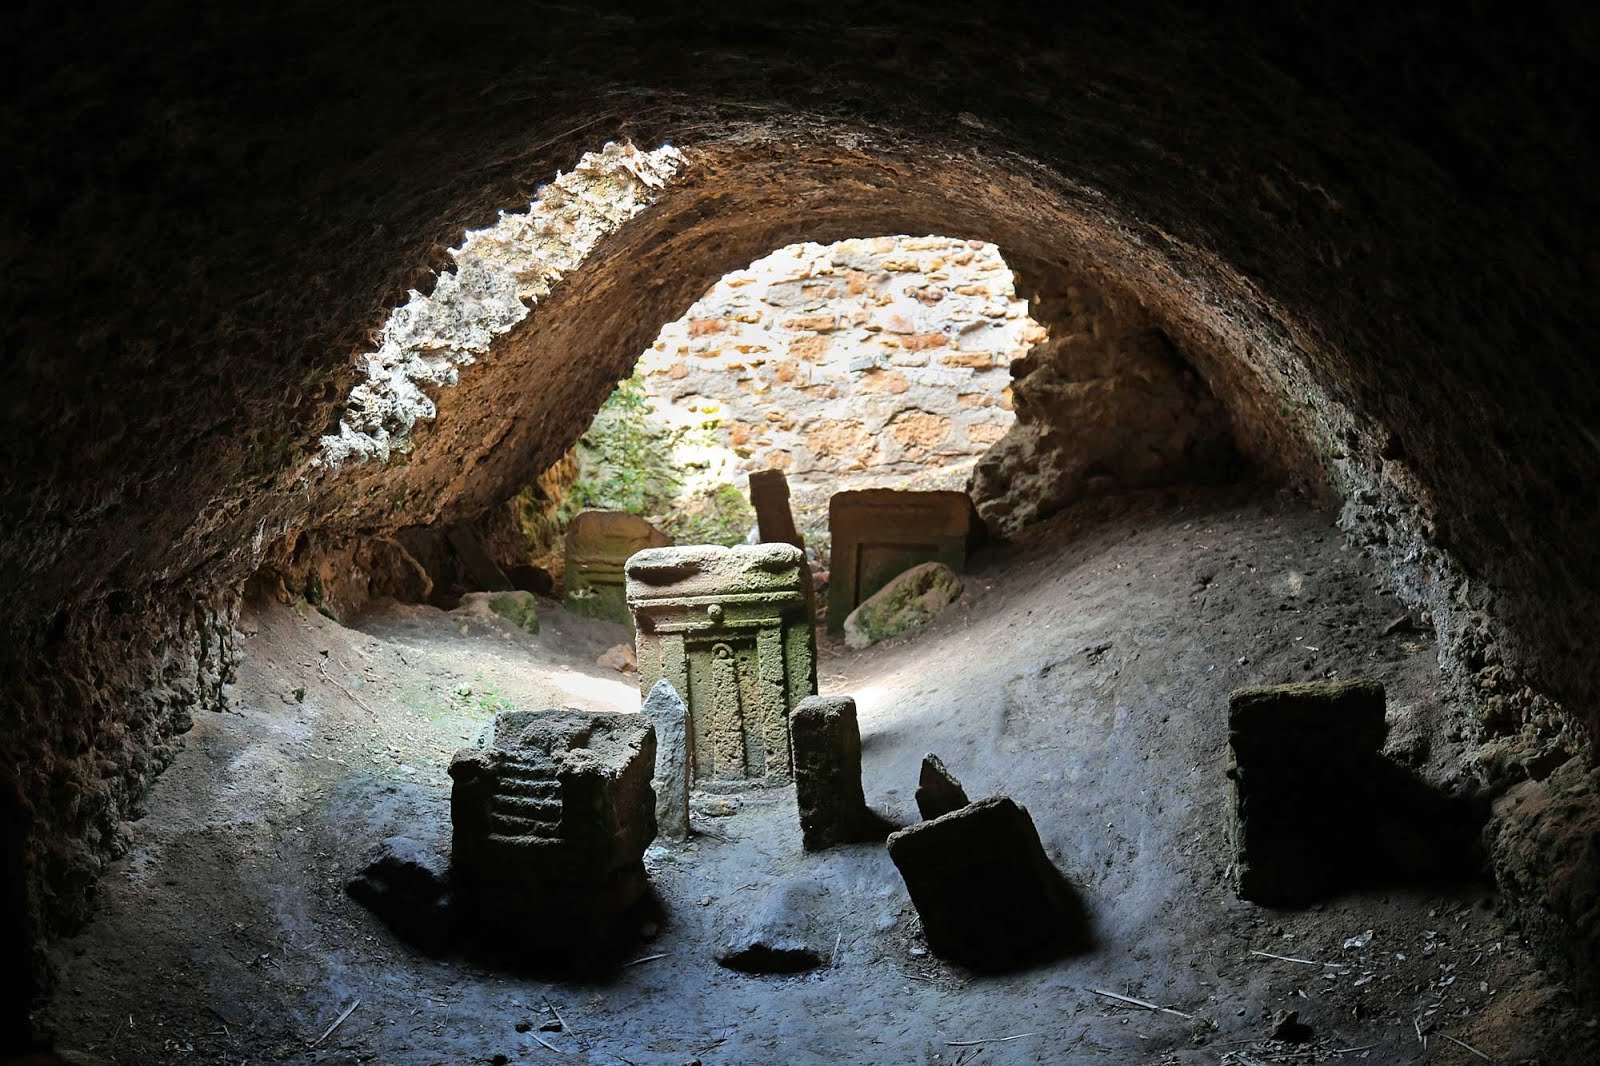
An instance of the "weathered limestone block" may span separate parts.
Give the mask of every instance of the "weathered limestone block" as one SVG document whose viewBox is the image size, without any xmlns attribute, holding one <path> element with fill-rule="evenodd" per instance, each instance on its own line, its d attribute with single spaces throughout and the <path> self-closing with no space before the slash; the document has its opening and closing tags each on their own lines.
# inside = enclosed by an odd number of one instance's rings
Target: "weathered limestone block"
<svg viewBox="0 0 1600 1066">
<path fill-rule="evenodd" d="M 930 820 L 967 806 L 970 802 L 962 786 L 937 755 L 931 753 L 926 755 L 922 763 L 915 798 L 921 817 L 925 820 Z"/>
<path fill-rule="evenodd" d="M 456 892 L 481 914 L 496 916 L 506 937 L 525 937 L 532 943 L 569 943 L 607 937 L 618 917 L 641 899 L 647 883 L 641 856 L 656 834 L 655 805 L 650 783 L 656 745 L 653 727 L 642 715 L 546 710 L 501 712 L 476 746 L 458 751 L 451 763 L 452 868 Z"/>
<path fill-rule="evenodd" d="M 1240 688 L 1229 696 L 1230 751 L 1228 825 L 1236 856 L 1236 887 L 1239 897 L 1272 906 L 1303 905 L 1344 884 L 1346 870 L 1373 852 L 1373 790 L 1385 728 L 1385 691 L 1379 681 L 1361 680 Z"/>
<path fill-rule="evenodd" d="M 897 575 L 853 610 L 845 619 L 844 630 L 846 644 L 853 649 L 860 650 L 880 641 L 904 635 L 929 623 L 957 599 L 963 590 L 962 580 L 951 568 L 940 562 L 927 562 L 915 566 Z"/>
<path fill-rule="evenodd" d="M 583 616 L 631 624 L 625 593 L 624 567 L 628 558 L 640 550 L 671 545 L 672 539 L 638 516 L 623 512 L 583 511 L 574 517 L 565 535 L 565 604 L 568 609 Z"/>
<path fill-rule="evenodd" d="M 819 966 L 832 945 L 822 917 L 828 893 L 825 885 L 800 877 L 789 877 L 777 883 L 754 911 L 729 916 L 736 923 L 730 936 L 725 936 L 715 956 L 723 967 L 746 973 L 759 974 L 797 973 Z"/>
<path fill-rule="evenodd" d="M 627 562 L 627 596 L 636 624 L 640 687 L 646 693 L 661 678 L 669 679 L 689 706 L 691 763 L 695 778 L 788 780 L 792 772 L 787 721 L 792 707 L 817 690 L 810 572 L 799 549 L 785 543 L 735 546 L 691 546 L 642 550 Z"/>
<path fill-rule="evenodd" d="M 805 850 L 821 850 L 835 844 L 881 838 L 880 821 L 866 806 L 861 779 L 861 743 L 854 699 L 847 696 L 811 696 L 800 702 L 789 717 L 797 802 Z"/>
<path fill-rule="evenodd" d="M 643 702 L 641 713 L 653 723 L 656 735 L 656 753 L 652 786 L 656 800 L 656 817 L 659 836 L 679 840 L 686 839 L 690 833 L 689 812 L 688 708 L 669 680 L 663 678 L 653 685 Z"/>
<path fill-rule="evenodd" d="M 1069 883 L 1047 857 L 1028 811 L 1005 797 L 992 797 L 891 834 L 886 844 L 920 917 L 930 950 L 941 957 L 980 969 L 1001 970 L 1029 964 L 1088 946 L 1082 907 Z"/>
<path fill-rule="evenodd" d="M 515 590 L 508 592 L 477 592 L 464 595 L 454 613 L 476 620 L 491 621 L 494 616 L 498 616 L 530 634 L 536 634 L 540 631 L 536 597 L 530 592 Z"/>
<path fill-rule="evenodd" d="M 897 575 L 923 562 L 938 561 L 957 571 L 964 569 L 969 549 L 982 535 L 983 527 L 967 494 L 955 491 L 918 492 L 874 489 L 837 493 L 830 499 L 829 516 L 832 558 L 828 603 L 829 632 L 842 632 L 848 614 Z"/>
<path fill-rule="evenodd" d="M 781 470 L 769 469 L 750 473 L 749 478 L 749 489 L 752 506 L 756 512 L 760 542 L 768 543 L 787 543 L 804 550 L 804 540 L 795 525 L 790 506 L 790 493 L 786 477 Z"/>
</svg>

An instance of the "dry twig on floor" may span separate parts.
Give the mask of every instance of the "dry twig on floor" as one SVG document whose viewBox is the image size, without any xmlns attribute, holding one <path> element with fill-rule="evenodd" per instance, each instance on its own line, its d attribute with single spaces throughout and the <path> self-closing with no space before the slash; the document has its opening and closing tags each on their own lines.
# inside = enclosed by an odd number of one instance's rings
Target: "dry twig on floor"
<svg viewBox="0 0 1600 1066">
<path fill-rule="evenodd" d="M 309 1047 L 316 1047 L 329 1037 L 338 1027 L 344 1023 L 361 1003 L 360 998 L 356 998 L 317 1039 L 310 1043 Z"/>
<path fill-rule="evenodd" d="M 1339 965 L 1292 957 L 1284 956 L 1262 951 L 1252 950 L 1251 955 L 1282 961 L 1299 964 L 1315 966 L 1330 966 Z"/>
<path fill-rule="evenodd" d="M 541 1045 L 555 1053 L 564 1055 L 568 1053 L 550 1043 L 546 1040 L 535 1033 L 530 1033 L 533 1039 Z"/>
<path fill-rule="evenodd" d="M 958 1041 L 946 1041 L 946 1047 L 968 1047 L 979 1046 L 991 1043 L 1003 1043 L 1041 1035 L 1038 1031 L 999 1038 L 988 1038 L 976 1040 Z"/>
<path fill-rule="evenodd" d="M 629 967 L 656 960 L 667 957 L 671 954 L 669 953 L 660 953 L 633 960 L 623 964 L 624 967 Z"/>
<path fill-rule="evenodd" d="M 1465 1049 L 1481 1059 L 1485 1061 L 1491 1062 L 1495 1061 L 1490 1056 L 1462 1041 L 1447 1034 L 1440 1034 L 1445 1039 Z"/>
<path fill-rule="evenodd" d="M 1205 1021 L 1195 1015 L 1187 1013 L 1137 998 L 1103 990 L 1090 988 L 1091 993 L 1112 999 L 1128 1005 L 1136 1006 L 1148 1010 L 1162 1012 L 1190 1020 Z"/>
</svg>

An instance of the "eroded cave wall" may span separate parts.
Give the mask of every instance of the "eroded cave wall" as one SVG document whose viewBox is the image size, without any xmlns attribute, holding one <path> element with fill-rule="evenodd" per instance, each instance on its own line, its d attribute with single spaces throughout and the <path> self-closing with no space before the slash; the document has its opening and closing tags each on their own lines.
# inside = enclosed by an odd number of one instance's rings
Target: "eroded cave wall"
<svg viewBox="0 0 1600 1066">
<path fill-rule="evenodd" d="M 89 772 L 71 724 L 130 720 L 94 676 L 139 689 L 194 643 L 175 587 L 210 603 L 300 529 L 362 538 L 481 514 L 560 455 L 635 354 L 721 274 L 790 241 L 894 232 L 949 232 L 1064 268 L 1090 261 L 1128 291 L 1228 409 L 1239 443 L 1309 441 L 1345 506 L 1344 524 L 1439 631 L 1446 670 L 1484 702 L 1485 778 L 1592 811 L 1594 788 L 1549 769 L 1550 751 L 1582 753 L 1581 724 L 1599 725 L 1600 387 L 1591 353 L 1595 114 L 1587 104 L 1599 35 L 1592 10 L 1535 21 L 1516 8 L 1424 9 L 1236 6 L 1205 12 L 1153 1 L 1099 10 L 890 3 L 836 17 L 788 5 L 595 7 L 280 4 L 230 11 L 177 1 L 120 8 L 32 7 L 12 25 L 14 96 L 0 116 L 16 179 L 0 210 L 11 280 L 0 292 L 7 385 L 0 428 L 0 604 L 8 629 L 5 776 L 39 782 L 60 812 L 35 823 L 39 908 L 73 898 L 74 877 L 114 851 L 115 780 L 144 775 L 133 748 L 106 740 L 107 777 Z M 450 262 L 446 250 L 604 141 L 629 136 L 645 148 L 673 140 L 691 157 L 688 177 L 560 283 L 494 357 L 463 374 L 407 462 L 331 475 L 314 464 L 389 310 Z M 1507 883 L 1529 907 L 1549 907 L 1556 951 L 1600 936 L 1587 896 L 1543 891 L 1583 856 L 1581 838 L 1567 850 L 1523 849 L 1532 866 Z M 1578 815 L 1544 814 L 1525 831 L 1570 836 Z M 107 621 L 117 595 L 139 621 Z M 128 648 L 90 635 L 126 631 Z"/>
</svg>

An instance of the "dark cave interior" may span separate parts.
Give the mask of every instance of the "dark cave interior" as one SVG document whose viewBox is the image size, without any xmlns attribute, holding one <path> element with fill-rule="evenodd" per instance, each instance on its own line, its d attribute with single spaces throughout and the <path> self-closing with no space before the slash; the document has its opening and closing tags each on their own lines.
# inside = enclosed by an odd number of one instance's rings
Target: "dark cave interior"
<svg viewBox="0 0 1600 1066">
<path fill-rule="evenodd" d="M 1047 339 L 1011 365 L 1018 426 L 980 465 L 972 488 L 999 538 L 970 581 L 962 622 L 1004 644 L 1008 612 L 1037 611 L 1042 622 L 983 678 L 1022 708 L 1109 699 L 1079 658 L 1074 612 L 1110 621 L 1122 656 L 1143 610 L 1162 633 L 1195 632 L 1127 706 L 1140 744 L 1171 746 L 1162 774 L 1204 764 L 1220 797 L 1227 686 L 1376 675 L 1389 687 L 1389 747 L 1416 752 L 1409 769 L 1476 811 L 1472 872 L 1532 959 L 1527 995 L 1479 1033 L 1511 1061 L 1591 1061 L 1600 978 L 1600 659 L 1600 386 L 1587 338 L 1596 282 L 1593 75 L 1600 29 L 1590 12 L 1234 4 L 1210 11 L 1152 0 L 1106 8 L 889 2 L 834 12 L 779 4 L 346 6 L 293 2 L 240 12 L 176 1 L 129 7 L 34 7 L 15 20 L 3 128 L 14 176 L 4 204 L 6 401 L 0 599 L 7 622 L 0 718 L 1 950 L 16 981 L 0 1005 L 0 1053 L 52 1047 L 96 1061 L 208 1061 L 143 1034 L 108 1052 L 91 1013 L 60 1000 L 100 951 L 145 949 L 112 929 L 139 856 L 189 802 L 233 803 L 190 779 L 204 753 L 267 736 L 303 712 L 263 696 L 315 642 L 381 658 L 408 642 L 477 662 L 420 586 L 473 585 L 450 548 L 450 530 L 503 546 L 507 502 L 565 454 L 652 339 L 721 277 L 784 245 L 883 234 L 939 234 L 999 246 Z M 1218 594 L 1241 618 L 1257 609 L 1276 641 L 1310 583 L 1342 634 L 1398 611 L 1414 625 L 1415 662 L 1354 641 L 1308 669 L 1202 625 L 1204 589 L 1245 581 Z M 881 693 L 914 697 L 916 642 L 854 657 L 824 642 L 824 689 L 859 686 L 866 774 L 913 779 L 924 745 Z M 961 772 L 1003 786 L 1006 758 L 1045 784 L 1027 798 L 1052 857 L 1076 856 L 1066 775 L 1041 750 L 1127 776 L 1047 727 L 1018 749 L 1014 707 Z M 583 672 L 614 634 L 564 619 L 540 636 L 493 635 L 554 681 L 519 683 L 479 665 L 515 696 L 614 708 L 616 682 Z M 376 1034 L 360 1047 L 218 1044 L 214 1060 L 472 1061 L 464 1043 L 429 1055 Z M 526 264 L 450 251 L 541 202 Z M 438 330 L 380 361 L 398 310 L 420 296 L 439 308 Z M 979 1061 L 953 1043 L 934 1054 L 891 1041 L 856 1060 Z M 1230 934 L 1186 912 L 1153 956 Z M 705 1052 L 704 1061 L 789 1061 L 780 1024 L 765 1045 Z M 1123 903 L 1103 915 L 1099 948 L 1152 922 Z M 1195 733 L 1163 732 L 1172 690 L 1189 682 Z M 1246 1062 L 1183 1034 L 1163 1061 Z M 770 839 L 783 809 L 750 800 L 742 840 Z M 971 732 L 933 699 L 922 724 L 951 746 Z M 875 866 L 843 857 L 827 873 L 840 899 Z M 1096 561 L 1132 551 L 1122 607 Z M 1419 1025 L 1405 1061 L 1458 1061 Z M 1311 557 L 1275 586 L 1250 558 Z M 1235 544 L 1229 563 L 1203 562 L 1195 528 Z M 704 876 L 730 878 L 753 856 L 731 844 Z M 987 1061 L 1050 1061 L 1040 1050 L 990 1043 Z M 1191 655 L 1210 639 L 1225 671 L 1211 678 Z M 953 672 L 984 653 L 939 642 Z M 1008 983 L 1029 1025 L 1045 1001 Z M 980 710 L 989 697 L 951 674 L 952 691 Z M 601 150 L 634 155 L 588 170 L 574 164 Z M 698 895 L 662 872 L 664 903 Z M 813 1009 L 867 990 L 822 987 Z M 918 641 L 962 640 L 941 621 Z M 1085 678 L 1044 680 L 1066 660 Z M 672 165 L 637 162 L 670 145 Z"/>
</svg>

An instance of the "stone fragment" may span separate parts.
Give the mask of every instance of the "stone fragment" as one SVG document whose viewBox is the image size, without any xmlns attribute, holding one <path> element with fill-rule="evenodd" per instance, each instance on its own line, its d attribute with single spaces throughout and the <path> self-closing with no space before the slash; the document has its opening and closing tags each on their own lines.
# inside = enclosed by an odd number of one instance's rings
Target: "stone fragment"
<svg viewBox="0 0 1600 1066">
<path fill-rule="evenodd" d="M 811 577 L 801 550 L 785 543 L 732 546 L 694 546 L 648 549 L 627 561 L 627 598 L 636 622 L 640 688 L 644 693 L 665 677 L 684 698 L 690 713 L 690 748 L 694 778 L 787 780 L 792 773 L 787 720 L 794 705 L 816 691 L 815 636 L 813 627 Z"/>
<path fill-rule="evenodd" d="M 628 558 L 640 550 L 671 545 L 672 539 L 640 517 L 623 512 L 583 511 L 574 517 L 565 535 L 565 605 L 570 611 L 588 617 L 632 624 L 625 594 L 624 566 Z"/>
<path fill-rule="evenodd" d="M 364 905 L 403 937 L 430 950 L 443 946 L 450 918 L 448 858 L 444 855 L 409 837 L 394 836 L 386 839 L 372 849 L 362 870 L 347 881 L 346 890 L 351 897 Z"/>
<path fill-rule="evenodd" d="M 1240 688 L 1229 695 L 1229 830 L 1235 853 L 1236 886 L 1239 897 L 1272 906 L 1301 906 L 1342 885 L 1344 868 L 1360 863 L 1372 853 L 1370 788 L 1385 735 L 1385 693 L 1381 682 L 1360 680 Z"/>
<path fill-rule="evenodd" d="M 787 543 L 803 550 L 805 546 L 804 540 L 795 525 L 789 503 L 790 493 L 786 477 L 781 470 L 769 469 L 749 474 L 749 487 L 751 502 L 757 516 L 758 532 L 761 543 Z"/>
<path fill-rule="evenodd" d="M 657 828 L 659 836 L 679 840 L 686 839 L 690 833 L 689 801 L 688 708 L 670 682 L 664 678 L 654 684 L 642 704 L 641 712 L 654 725 L 656 736 L 656 755 L 651 785 L 655 795 Z"/>
<path fill-rule="evenodd" d="M 970 801 L 961 785 L 936 754 L 927 754 L 922 763 L 915 798 L 921 817 L 925 820 L 931 820 L 952 812 L 968 805 Z"/>
<path fill-rule="evenodd" d="M 503 619 L 530 634 L 537 634 L 539 630 L 539 620 L 536 598 L 530 593 L 518 590 L 507 592 L 474 592 L 465 594 L 453 613 L 475 621 L 491 623 L 497 619 Z"/>
<path fill-rule="evenodd" d="M 609 668 L 621 673 L 628 673 L 636 671 L 636 654 L 631 644 L 617 644 L 608 649 L 596 658 L 596 665 Z"/>
<path fill-rule="evenodd" d="M 862 649 L 881 641 L 904 635 L 927 624 L 959 597 L 963 588 L 961 578 L 942 562 L 928 562 L 914 566 L 893 578 L 848 615 L 843 626 L 846 644 L 853 649 Z"/>
<path fill-rule="evenodd" d="M 880 839 L 886 831 L 881 819 L 866 806 L 861 779 L 861 745 L 854 699 L 847 696 L 811 696 L 799 702 L 789 718 L 798 811 L 806 850 L 821 850 L 835 844 Z"/>
<path fill-rule="evenodd" d="M 655 759 L 655 734 L 649 720 L 637 714 L 607 714 L 568 710 L 500 712 L 476 746 L 458 751 L 451 762 L 454 890 L 469 912 L 494 922 L 495 937 L 526 946 L 568 950 L 605 942 L 618 931 L 618 919 L 642 899 L 647 884 L 642 855 L 656 833 L 655 805 L 649 782 Z"/>
<path fill-rule="evenodd" d="M 1047 857 L 1028 811 L 1005 797 L 993 797 L 890 834 L 886 845 L 920 917 L 929 948 L 940 957 L 983 970 L 1005 970 L 1045 960 L 1088 946 L 1083 909 L 1068 881 Z"/>
<path fill-rule="evenodd" d="M 899 574 L 923 562 L 938 561 L 956 571 L 963 570 L 969 549 L 983 534 L 970 497 L 957 491 L 914 492 L 880 489 L 839 492 L 830 498 L 829 513 L 832 559 L 827 615 L 830 633 L 841 633 L 848 614 Z"/>
<path fill-rule="evenodd" d="M 791 877 L 775 886 L 761 905 L 725 942 L 716 957 L 722 966 L 745 973 L 760 974 L 796 973 L 816 967 L 823 959 L 817 944 L 819 913 L 826 894 L 822 884 Z"/>
</svg>

